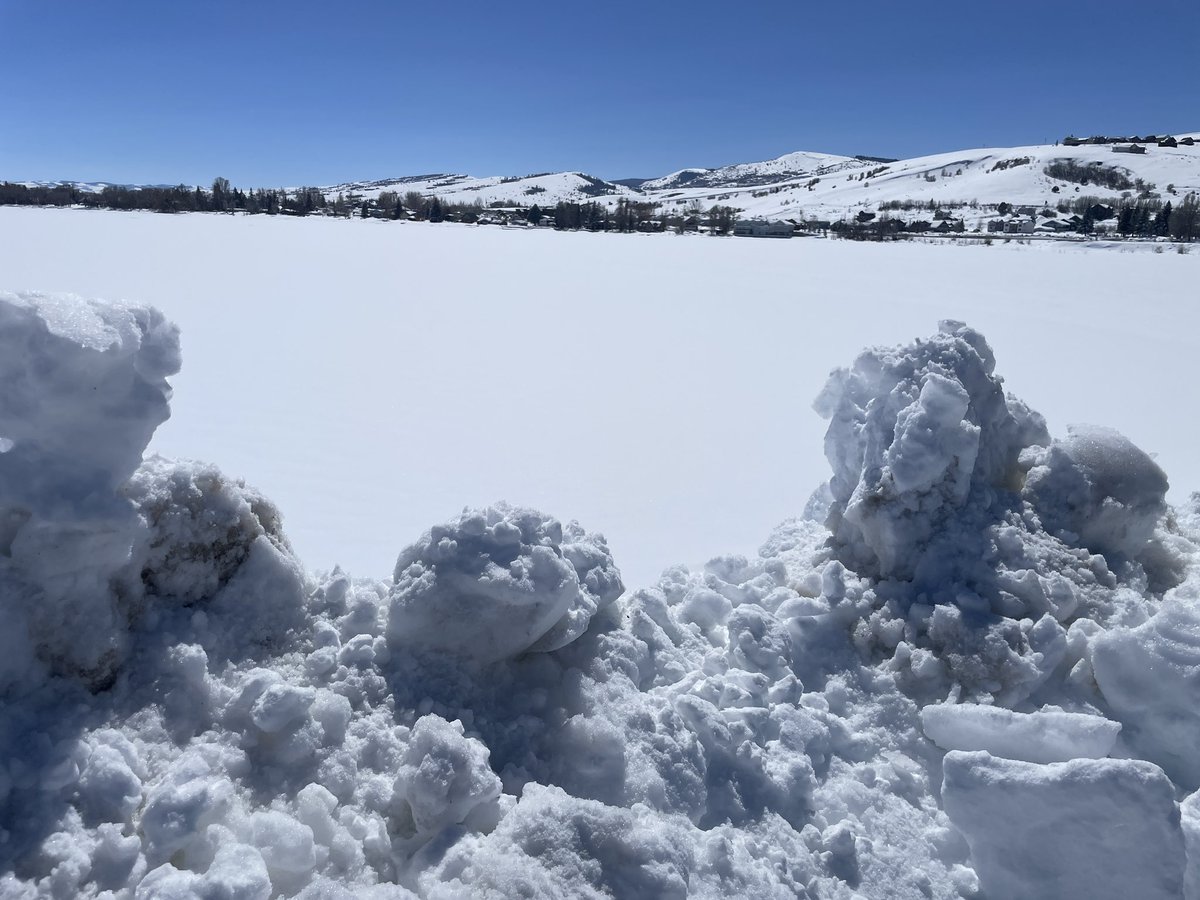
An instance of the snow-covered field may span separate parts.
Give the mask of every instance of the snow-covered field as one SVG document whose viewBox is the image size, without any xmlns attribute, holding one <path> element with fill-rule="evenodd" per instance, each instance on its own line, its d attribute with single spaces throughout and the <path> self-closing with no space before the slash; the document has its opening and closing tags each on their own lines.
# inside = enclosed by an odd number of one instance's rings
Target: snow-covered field
<svg viewBox="0 0 1200 900">
<path fill-rule="evenodd" d="M 584 522 L 607 535 L 629 584 L 649 584 L 665 566 L 728 552 L 752 552 L 769 528 L 798 511 L 829 472 L 821 450 L 825 424 L 810 406 L 830 370 L 867 346 L 926 334 L 941 317 L 961 318 L 985 333 L 1003 360 L 1009 388 L 1046 415 L 1055 434 L 1074 422 L 1110 423 L 1161 459 L 1177 499 L 1200 487 L 1200 420 L 1163 415 L 1162 387 L 1190 384 L 1200 311 L 1190 298 L 1200 270 L 1200 249 L 1187 256 L 999 244 L 987 248 L 536 232 L 406 223 L 0 208 L 0 281 L 9 288 L 63 291 L 154 304 L 182 327 L 185 363 L 173 382 L 172 418 L 157 432 L 151 450 L 215 462 L 272 497 L 305 564 L 379 577 L 389 573 L 399 547 L 463 507 L 507 498 Z"/>
<path fill-rule="evenodd" d="M 0 209 L 0 278 L 5 286 L 126 299 L 116 306 L 35 294 L 0 294 L 0 794 L 0 895 L 6 897 L 455 897 L 1200 898 L 1200 535 L 1198 427 L 1190 405 L 1200 256 L 1082 245 L 976 247 L 576 234 L 395 223 Z M 140 459 L 150 449 L 206 463 Z M 312 571 L 342 561 L 358 579 Z"/>
</svg>

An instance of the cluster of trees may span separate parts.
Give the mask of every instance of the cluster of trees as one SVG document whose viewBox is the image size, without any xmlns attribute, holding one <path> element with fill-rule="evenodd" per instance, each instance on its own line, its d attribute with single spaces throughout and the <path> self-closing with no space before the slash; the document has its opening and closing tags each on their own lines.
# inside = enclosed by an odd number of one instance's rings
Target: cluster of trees
<svg viewBox="0 0 1200 900">
<path fill-rule="evenodd" d="M 1114 190 L 1128 190 L 1134 188 L 1136 182 L 1131 180 L 1125 172 L 1117 168 L 1105 167 L 1102 163 L 1094 162 L 1083 166 L 1072 160 L 1064 159 L 1054 161 L 1044 168 L 1044 173 L 1054 179 L 1083 185 L 1094 184 Z"/>
<path fill-rule="evenodd" d="M 1152 200 L 1140 200 L 1133 202 L 1123 202 L 1117 209 L 1117 232 L 1123 235 L 1145 237 L 1169 237 L 1175 241 L 1188 242 L 1200 239 L 1200 204 L 1196 194 L 1190 193 L 1174 207 L 1170 201 L 1163 203 Z"/>
<path fill-rule="evenodd" d="M 269 214 L 306 215 L 313 213 L 349 215 L 353 205 L 340 195 L 337 201 L 329 204 L 319 188 L 303 187 L 290 192 L 285 189 L 263 189 L 244 191 L 232 187 L 227 179 L 218 177 L 208 191 L 201 187 L 190 188 L 184 185 L 140 187 L 107 185 L 98 192 L 82 191 L 71 185 L 31 186 L 6 182 L 0 183 L 0 205 L 73 206 L 119 210 L 147 210 L 167 213 L 184 212 L 229 212 L 238 211 L 250 214 Z"/>
</svg>

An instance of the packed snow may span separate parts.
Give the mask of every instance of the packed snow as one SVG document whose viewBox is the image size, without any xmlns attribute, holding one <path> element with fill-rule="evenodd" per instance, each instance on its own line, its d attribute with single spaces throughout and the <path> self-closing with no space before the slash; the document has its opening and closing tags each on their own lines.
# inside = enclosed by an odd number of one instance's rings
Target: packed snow
<svg viewBox="0 0 1200 900">
<path fill-rule="evenodd" d="M 0 294 L 4 371 L 0 426 L 9 448 L 0 455 L 0 589 L 5 611 L 0 732 L 0 895 L 7 897 L 810 897 L 1197 897 L 1200 837 L 1192 747 L 1199 730 L 1200 500 L 1167 506 L 1165 470 L 1117 430 L 1090 425 L 1055 438 L 1043 417 L 1005 389 L 1002 357 L 971 325 L 947 320 L 925 338 L 868 349 L 830 375 L 817 399 L 831 474 L 800 514 L 771 531 L 757 555 L 725 555 L 696 568 L 673 566 L 651 585 L 627 584 L 605 538 L 581 524 L 506 502 L 468 510 L 399 546 L 392 578 L 304 570 L 268 498 L 212 465 L 144 455 L 180 365 L 179 332 L 153 307 L 29 293 Z"/>
</svg>

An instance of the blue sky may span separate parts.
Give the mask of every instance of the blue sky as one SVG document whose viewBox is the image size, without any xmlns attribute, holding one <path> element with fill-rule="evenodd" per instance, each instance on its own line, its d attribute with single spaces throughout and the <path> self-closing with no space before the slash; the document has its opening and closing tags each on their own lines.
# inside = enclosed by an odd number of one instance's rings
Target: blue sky
<svg viewBox="0 0 1200 900">
<path fill-rule="evenodd" d="M 1200 130 L 1196 61 L 1200 48 L 1200 2 L 983 3 L 624 2 L 426 4 L 357 0 L 336 3 L 208 0 L 0 0 L 0 179 L 60 179 L 207 184 L 219 174 L 242 186 L 318 184 L 419 173 L 519 174 L 570 168 L 609 178 L 654 176 L 687 166 L 711 166 L 768 158 L 798 149 L 900 157 L 979 146 L 1039 143 L 1073 133 Z"/>
</svg>

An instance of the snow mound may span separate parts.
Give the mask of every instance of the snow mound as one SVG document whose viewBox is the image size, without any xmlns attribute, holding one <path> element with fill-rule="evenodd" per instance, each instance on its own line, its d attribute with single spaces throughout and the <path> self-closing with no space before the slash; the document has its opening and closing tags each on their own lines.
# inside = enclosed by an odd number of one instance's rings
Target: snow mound
<svg viewBox="0 0 1200 900">
<path fill-rule="evenodd" d="M 390 644 L 418 654 L 443 653 L 486 664 L 525 652 L 555 650 L 578 638 L 593 615 L 618 597 L 624 588 L 602 536 L 586 533 L 574 522 L 564 529 L 558 521 L 537 511 L 500 505 L 467 512 L 445 526 L 435 527 L 399 555 L 390 599 L 387 635 Z"/>
<path fill-rule="evenodd" d="M 1028 474 L 1025 490 L 1048 529 L 1067 533 L 1068 539 L 1099 553 L 1135 558 L 1144 550 L 1166 510 L 1167 477 L 1147 454 L 1114 429 L 1091 426 L 1073 426 L 1067 438 L 1032 456 L 1033 465 Z"/>
<path fill-rule="evenodd" d="M 975 492 L 1019 484 L 1018 456 L 1024 447 L 1050 441 L 1042 418 L 1014 399 L 1005 397 L 1001 380 L 993 374 L 995 360 L 985 340 L 976 332 L 957 322 L 945 321 L 933 338 L 903 347 L 865 351 L 850 369 L 835 372 L 816 403 L 816 410 L 831 421 L 826 439 L 826 454 L 834 470 L 829 524 L 841 559 L 857 571 L 885 577 L 911 578 L 921 562 L 922 550 L 950 526 Z"/>
</svg>

